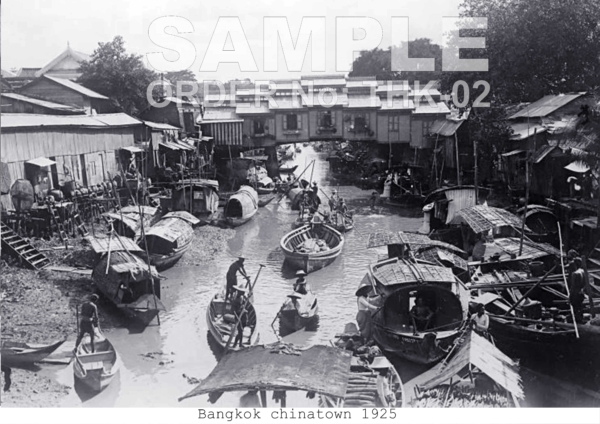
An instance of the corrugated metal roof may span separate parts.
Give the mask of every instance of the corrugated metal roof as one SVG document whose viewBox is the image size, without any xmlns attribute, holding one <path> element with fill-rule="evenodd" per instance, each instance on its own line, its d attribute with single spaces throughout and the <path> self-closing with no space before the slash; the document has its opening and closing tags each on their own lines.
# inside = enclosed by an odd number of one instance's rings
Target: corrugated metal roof
<svg viewBox="0 0 600 424">
<path fill-rule="evenodd" d="M 377 108 L 381 107 L 381 101 L 378 96 L 372 95 L 374 96 L 368 95 L 348 95 L 348 103 L 347 108 Z"/>
<path fill-rule="evenodd" d="M 446 137 L 453 136 L 458 129 L 466 120 L 437 119 L 432 126 L 430 130 L 430 134 L 437 134 Z"/>
<path fill-rule="evenodd" d="M 536 134 L 540 134 L 546 131 L 546 129 L 544 126 L 537 124 L 532 124 L 525 122 L 520 122 L 518 123 L 510 123 L 509 125 L 513 131 L 513 133 L 510 137 L 511 140 L 521 140 L 527 138 Z"/>
<path fill-rule="evenodd" d="M 404 97 L 397 97 L 389 98 L 381 100 L 381 110 L 411 110 L 415 109 L 414 101 Z"/>
<path fill-rule="evenodd" d="M 59 84 L 72 90 L 76 91 L 85 96 L 98 99 L 104 99 L 108 100 L 108 97 L 104 96 L 85 87 L 70 80 L 66 79 L 58 78 L 47 75 L 43 75 L 43 78 L 46 78 Z"/>
<path fill-rule="evenodd" d="M 149 127 L 154 129 L 163 130 L 180 130 L 180 128 L 167 124 L 163 123 L 159 123 L 148 121 L 143 121 L 144 124 Z"/>
<path fill-rule="evenodd" d="M 14 100 L 21 101 L 47 108 L 62 111 L 67 111 L 84 113 L 84 109 L 57 103 L 45 100 L 41 100 L 20 94 L 14 93 L 1 93 L 1 97 L 6 97 Z"/>
<path fill-rule="evenodd" d="M 515 114 L 511 115 L 508 119 L 543 117 L 548 115 L 553 112 L 585 94 L 586 93 L 575 93 L 573 94 L 568 94 L 548 95 L 543 97 L 539 100 L 529 105 Z"/>
<path fill-rule="evenodd" d="M 236 114 L 242 115 L 243 114 L 267 114 L 271 113 L 269 109 L 269 105 L 265 103 L 261 103 L 258 107 L 253 101 L 249 103 L 238 103 L 236 110 Z"/>
<path fill-rule="evenodd" d="M 2 118 L 0 122 L 1 129 L 16 128 L 39 127 L 60 127 L 64 126 L 83 127 L 124 127 L 137 125 L 141 125 L 141 121 L 135 119 L 124 113 L 117 113 L 113 114 L 85 115 L 57 115 L 35 114 L 2 114 Z"/>
<path fill-rule="evenodd" d="M 446 104 L 442 102 L 438 102 L 434 108 L 428 104 L 421 105 L 417 105 L 413 113 L 416 114 L 446 114 L 450 113 L 450 111 Z"/>
</svg>

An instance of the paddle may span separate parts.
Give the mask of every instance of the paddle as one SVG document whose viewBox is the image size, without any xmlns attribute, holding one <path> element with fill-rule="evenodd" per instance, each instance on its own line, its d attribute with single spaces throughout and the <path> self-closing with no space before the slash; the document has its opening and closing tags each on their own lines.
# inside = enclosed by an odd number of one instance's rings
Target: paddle
<svg viewBox="0 0 600 424">
<path fill-rule="evenodd" d="M 241 311 L 239 315 L 234 311 L 234 314 L 237 318 L 234 326 L 233 327 L 229 337 L 225 346 L 225 350 L 228 351 L 232 340 L 235 335 L 237 331 L 238 326 L 243 316 L 246 312 L 246 307 L 249 300 L 252 295 L 254 288 L 259 276 L 262 269 L 265 265 L 261 264 L 253 283 L 249 288 L 249 292 L 247 297 L 242 305 Z"/>
<path fill-rule="evenodd" d="M 313 160 L 303 171 L 290 185 L 287 191 L 281 195 L 277 202 L 279 203 L 289 192 L 293 187 L 294 184 L 300 180 L 300 178 L 307 170 L 315 160 Z"/>
</svg>

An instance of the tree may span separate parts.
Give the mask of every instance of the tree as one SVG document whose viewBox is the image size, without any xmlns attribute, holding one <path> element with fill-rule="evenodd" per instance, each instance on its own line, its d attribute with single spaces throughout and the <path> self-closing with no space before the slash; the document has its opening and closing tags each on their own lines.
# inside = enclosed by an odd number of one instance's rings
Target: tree
<svg viewBox="0 0 600 424">
<path fill-rule="evenodd" d="M 82 73 L 77 82 L 108 97 L 120 108 L 125 112 L 134 116 L 140 113 L 148 104 L 146 97 L 146 91 L 151 82 L 158 79 L 158 75 L 144 66 L 141 55 L 126 53 L 124 39 L 120 36 L 116 36 L 112 42 L 98 43 L 98 47 L 93 53 L 90 60 L 82 63 L 80 68 Z"/>
<path fill-rule="evenodd" d="M 349 74 L 351 77 L 368 76 L 374 76 L 379 80 L 406 80 L 411 84 L 417 80 L 424 84 L 431 80 L 436 80 L 440 78 L 440 74 L 442 67 L 442 50 L 440 46 L 434 43 L 430 39 L 424 38 L 420 38 L 408 42 L 408 52 L 409 58 L 433 58 L 435 62 L 435 71 L 396 71 L 392 70 L 392 51 L 400 48 L 402 46 L 394 46 L 384 50 L 378 48 L 368 51 L 363 51 L 355 60 L 353 64 L 353 71 Z"/>
<path fill-rule="evenodd" d="M 481 79 L 487 81 L 491 87 L 490 98 L 503 103 L 529 101 L 534 101 L 547 94 L 590 90 L 600 85 L 600 4 L 597 0 L 464 0 L 461 6 L 461 18 L 484 17 L 488 18 L 486 30 L 461 30 L 461 36 L 483 36 L 486 40 L 486 49 L 464 49 L 460 51 L 461 58 L 488 58 L 490 71 L 477 73 L 459 72 L 444 72 L 443 88 L 450 90 L 455 80 L 465 80 L 472 89 L 474 81 Z M 449 45 L 456 41 L 451 39 Z"/>
<path fill-rule="evenodd" d="M 203 94 L 203 88 L 201 84 L 198 84 L 195 74 L 188 69 L 180 71 L 170 72 L 163 74 L 165 80 L 172 84 L 173 95 L 179 97 L 183 93 L 179 93 L 177 89 L 179 84 L 179 86 L 184 93 L 196 92 L 195 96 L 199 101 Z"/>
</svg>

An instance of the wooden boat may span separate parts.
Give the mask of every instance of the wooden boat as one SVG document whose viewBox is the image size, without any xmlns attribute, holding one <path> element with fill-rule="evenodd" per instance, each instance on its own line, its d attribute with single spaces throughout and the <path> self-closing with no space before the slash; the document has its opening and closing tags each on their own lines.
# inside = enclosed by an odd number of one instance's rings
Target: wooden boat
<svg viewBox="0 0 600 424">
<path fill-rule="evenodd" d="M 14 341 L 15 340 L 2 340 L 0 353 L 2 364 L 9 366 L 19 366 L 30 365 L 41 361 L 54 352 L 57 348 L 63 344 L 65 340 L 59 341 L 48 345 Z"/>
<path fill-rule="evenodd" d="M 186 212 L 179 211 L 179 212 L 168 214 L 162 219 L 145 232 L 145 239 L 140 242 L 140 246 L 144 246 L 148 249 L 150 262 L 159 270 L 164 270 L 174 265 L 185 253 L 189 248 L 191 244 L 193 236 L 193 231 L 192 224 L 198 224 L 200 221 L 192 215 Z"/>
<path fill-rule="evenodd" d="M 256 191 L 252 188 L 248 186 L 242 186 L 239 190 L 230 197 L 227 201 L 224 208 L 224 213 L 225 221 L 230 225 L 234 227 L 242 225 L 250 220 L 256 213 L 258 209 L 258 196 Z"/>
<path fill-rule="evenodd" d="M 395 257 L 372 265 L 366 279 L 371 282 L 373 292 L 378 299 L 377 304 L 381 306 L 372 315 L 373 338 L 387 352 L 418 364 L 432 364 L 443 358 L 467 323 L 468 295 L 466 288 L 454 275 L 450 268 L 415 263 Z M 426 320 L 418 320 L 413 314 L 416 303 L 422 303 L 421 307 L 429 309 L 431 316 Z M 366 301 L 373 302 L 372 296 Z M 359 297 L 367 295 L 360 292 Z"/>
<path fill-rule="evenodd" d="M 242 348 L 233 346 L 235 336 L 231 339 L 231 333 L 236 324 L 236 319 L 231 310 L 231 304 L 225 301 L 225 292 L 220 292 L 213 297 L 207 309 L 206 318 L 209 331 L 217 343 L 223 348 L 227 348 L 230 350 L 238 350 Z M 257 318 L 255 309 L 252 302 L 252 296 L 247 303 L 246 308 L 248 315 L 248 326 L 244 329 L 243 348 L 255 345 L 259 340 L 259 333 L 257 329 Z M 230 341 L 229 346 L 227 346 L 229 339 Z"/>
<path fill-rule="evenodd" d="M 279 402 L 277 407 L 285 408 L 289 402 L 293 405 L 312 406 L 317 407 L 318 399 L 314 396 L 306 396 L 307 392 L 338 399 L 344 396 L 347 386 L 351 356 L 349 352 L 329 346 L 316 345 L 309 348 L 303 348 L 284 343 L 276 343 L 268 345 L 254 346 L 225 355 L 207 377 L 199 385 L 179 399 L 179 402 L 187 398 L 209 393 L 209 402 L 216 403 L 223 392 L 260 392 L 260 398 L 256 395 L 252 406 L 267 407 L 268 391 L 273 391 Z M 244 395 L 240 401 L 248 396 Z"/>
<path fill-rule="evenodd" d="M 354 221 L 352 216 L 351 215 L 347 215 L 342 219 L 341 220 L 339 214 L 337 222 L 330 217 L 330 222 L 327 224 L 334 228 L 341 233 L 347 232 L 353 229 L 354 227 Z"/>
<path fill-rule="evenodd" d="M 344 238 L 338 231 L 327 225 L 313 221 L 313 223 L 294 230 L 282 237 L 280 244 L 282 250 L 285 257 L 285 262 L 295 270 L 303 270 L 308 273 L 318 270 L 332 263 L 341 252 L 344 244 Z"/>
<path fill-rule="evenodd" d="M 360 354 L 354 350 L 349 374 L 347 390 L 341 404 L 336 404 L 335 400 L 326 396 L 320 396 L 320 406 L 335 407 L 354 407 L 369 408 L 382 407 L 387 408 L 404 407 L 403 383 L 395 367 L 381 353 L 377 347 L 372 347 L 373 352 Z M 357 340 L 361 338 L 354 322 L 346 325 L 344 333 L 336 335 L 335 346 L 342 349 L 347 346 L 350 339 Z"/>
<path fill-rule="evenodd" d="M 256 183 L 256 191 L 260 194 L 268 194 L 272 193 L 275 189 L 275 184 L 271 178 L 269 177 L 265 177 L 261 179 Z"/>
<path fill-rule="evenodd" d="M 100 392 L 110 384 L 120 369 L 120 359 L 112 343 L 97 330 L 94 343 L 95 352 L 92 352 L 89 334 L 85 336 L 75 353 L 75 359 L 73 363 L 73 370 L 75 379 L 82 384 L 91 390 L 96 392 Z"/>
<path fill-rule="evenodd" d="M 406 404 L 410 407 L 519 407 L 524 395 L 518 364 L 483 337 L 469 330 L 449 352 L 445 359 L 434 367 L 405 383 Z"/>
<path fill-rule="evenodd" d="M 282 173 L 294 173 L 298 167 L 298 165 L 293 165 L 295 166 L 279 166 L 279 172 Z"/>
<path fill-rule="evenodd" d="M 279 311 L 280 336 L 282 337 L 304 328 L 310 329 L 315 324 L 318 319 L 318 302 L 315 294 L 307 286 L 307 294 L 305 295 L 295 292 L 288 295 L 286 300 L 283 304 Z"/>
<path fill-rule="evenodd" d="M 160 299 L 160 281 L 159 276 L 154 266 L 149 267 L 146 262 L 126 251 L 116 251 L 104 256 L 95 267 L 92 273 L 92 278 L 97 287 L 105 296 L 111 302 L 127 316 L 135 319 L 146 326 L 165 308 Z"/>
</svg>

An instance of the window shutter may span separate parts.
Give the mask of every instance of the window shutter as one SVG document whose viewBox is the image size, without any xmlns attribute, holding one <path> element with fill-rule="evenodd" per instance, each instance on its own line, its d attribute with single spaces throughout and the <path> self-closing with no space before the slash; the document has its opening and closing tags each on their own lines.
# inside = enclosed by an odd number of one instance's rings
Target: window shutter
<svg viewBox="0 0 600 424">
<path fill-rule="evenodd" d="M 297 116 L 296 114 L 297 124 L 297 129 L 300 130 L 302 129 L 302 115 L 298 114 Z"/>
<path fill-rule="evenodd" d="M 283 115 L 283 130 L 287 130 L 287 123 L 288 115 Z"/>
</svg>

